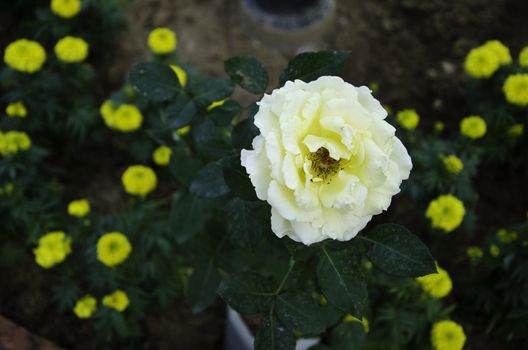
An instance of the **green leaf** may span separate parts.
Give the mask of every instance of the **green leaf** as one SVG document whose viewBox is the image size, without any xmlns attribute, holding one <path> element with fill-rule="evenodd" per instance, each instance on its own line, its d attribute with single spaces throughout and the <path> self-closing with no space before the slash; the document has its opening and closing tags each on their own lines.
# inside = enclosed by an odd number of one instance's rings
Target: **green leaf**
<svg viewBox="0 0 528 350">
<path fill-rule="evenodd" d="M 284 245 L 292 257 L 297 261 L 306 261 L 310 259 L 318 252 L 319 246 L 315 244 L 308 246 L 298 242 L 296 242 L 287 237 L 281 239 Z"/>
<path fill-rule="evenodd" d="M 53 288 L 53 301 L 57 303 L 61 311 L 65 311 L 71 309 L 75 304 L 81 292 L 78 285 L 73 281 L 63 281 L 61 282 L 56 282 L 56 284 Z M 4 257 L 0 256 L 0 260 Z"/>
<path fill-rule="evenodd" d="M 185 95 L 178 95 L 174 102 L 169 105 L 165 110 L 164 114 L 165 122 L 168 128 L 176 129 L 190 125 L 192 121 L 194 116 L 196 115 L 197 109 L 194 103 L 190 98 Z"/>
<path fill-rule="evenodd" d="M 189 301 L 192 307 L 192 311 L 195 313 L 199 313 L 211 305 L 215 300 L 216 296 L 216 292 L 221 281 L 221 277 L 216 268 L 211 261 L 205 265 L 200 266 L 195 269 L 189 279 L 188 295 Z"/>
<path fill-rule="evenodd" d="M 193 124 L 191 132 L 195 149 L 201 157 L 211 160 L 216 160 L 233 154 L 234 150 L 230 144 L 228 138 L 220 128 L 216 127 L 213 121 L 208 118 L 203 118 Z"/>
<path fill-rule="evenodd" d="M 259 130 L 254 124 L 254 119 L 255 118 L 251 117 L 238 123 L 234 128 L 232 134 L 232 143 L 235 148 L 239 150 L 242 149 L 252 149 L 252 142 L 255 136 L 259 135 Z"/>
<path fill-rule="evenodd" d="M 226 205 L 226 215 L 228 230 L 231 241 L 238 245 L 249 249 L 255 251 L 262 239 L 263 234 L 270 229 L 269 225 L 270 219 L 270 209 L 265 203 L 260 201 L 252 202 L 235 198 Z"/>
<path fill-rule="evenodd" d="M 330 328 L 334 326 L 341 321 L 346 314 L 346 313 L 336 307 L 331 303 L 327 302 L 326 304 L 320 306 L 323 314 L 324 321 L 325 319 L 326 328 Z"/>
<path fill-rule="evenodd" d="M 195 180 L 191 183 L 190 188 L 191 193 L 195 194 L 200 197 L 212 199 L 213 198 L 217 198 L 229 193 L 229 189 L 224 180 L 222 168 L 219 162 L 212 162 L 208 164 L 197 173 Z"/>
<path fill-rule="evenodd" d="M 198 159 L 192 156 L 186 148 L 182 147 L 178 147 L 173 149 L 173 153 L 170 160 L 169 169 L 174 177 L 179 181 L 187 186 L 191 184 L 199 170 L 203 168 L 203 163 Z"/>
<path fill-rule="evenodd" d="M 315 80 L 319 77 L 329 75 L 333 76 L 340 75 L 343 68 L 350 54 L 348 51 L 321 51 L 319 52 L 310 52 L 302 53 L 294 57 L 289 63 L 287 67 L 280 77 L 280 85 L 283 85 L 287 81 L 291 81 L 298 79 L 308 82 Z"/>
<path fill-rule="evenodd" d="M 199 104 L 205 107 L 216 101 L 222 100 L 228 97 L 232 94 L 234 88 L 233 83 L 229 80 L 222 78 L 216 77 L 218 78 L 208 78 L 203 80 L 197 85 L 195 95 L 195 101 Z"/>
<path fill-rule="evenodd" d="M 330 348 L 333 350 L 362 350 L 364 345 L 365 340 L 365 336 L 364 327 L 362 323 L 358 322 L 346 322 L 342 323 L 332 330 L 330 337 Z"/>
<path fill-rule="evenodd" d="M 110 310 L 110 314 L 109 312 L 112 327 L 122 338 L 126 337 L 130 334 L 130 330 L 124 317 L 122 313 L 119 312 L 114 310 Z"/>
<path fill-rule="evenodd" d="M 175 236 L 176 241 L 180 244 L 187 241 L 197 234 L 203 229 L 206 219 L 205 213 L 208 209 L 206 203 L 201 199 L 190 193 L 185 193 L 180 197 L 176 197 L 173 199 L 170 217 L 170 227 Z"/>
<path fill-rule="evenodd" d="M 134 66 L 130 72 L 129 79 L 132 86 L 143 96 L 151 100 L 158 101 L 164 101 L 170 99 L 178 93 L 180 89 L 179 81 L 173 71 L 167 65 L 153 62 L 149 62 L 147 63 L 140 63 Z"/>
<path fill-rule="evenodd" d="M 314 300 L 307 292 L 299 291 L 290 291 L 278 296 L 276 302 L 276 312 L 280 320 L 292 331 L 299 331 L 305 334 L 319 334 L 325 330 L 325 323 L 318 301 Z"/>
<path fill-rule="evenodd" d="M 390 275 L 402 277 L 416 277 L 436 273 L 436 269 L 434 261 L 427 247 L 421 242 L 417 236 L 409 232 L 405 227 L 394 224 L 384 224 L 376 227 L 373 231 L 366 235 L 357 236 L 371 244 L 367 252 L 367 256 L 375 266 Z"/>
<path fill-rule="evenodd" d="M 265 92 L 268 84 L 268 75 L 266 70 L 262 63 L 253 57 L 247 56 L 236 56 L 225 61 L 224 66 L 226 72 L 230 77 L 232 81 L 246 90 L 254 94 L 261 94 Z"/>
<path fill-rule="evenodd" d="M 361 317 L 362 312 L 365 307 L 367 299 L 367 294 L 366 283 L 359 264 L 357 262 L 357 258 L 346 249 L 338 250 L 332 250 L 322 245 L 321 248 L 320 259 L 317 268 L 317 277 L 322 290 L 328 301 L 345 312 L 349 312 L 353 314 L 357 317 Z"/>
<path fill-rule="evenodd" d="M 255 337 L 254 344 L 254 350 L 294 350 L 296 345 L 296 339 L 294 334 L 288 329 L 282 325 L 278 319 L 272 315 L 263 319 Z"/>
<path fill-rule="evenodd" d="M 208 116 L 216 125 L 221 126 L 229 126 L 234 118 L 239 115 L 241 111 L 241 107 L 239 103 L 230 99 L 226 101 L 222 105 L 217 107 L 213 109 L 209 112 Z"/>
<path fill-rule="evenodd" d="M 255 188 L 251 182 L 249 176 L 246 171 L 244 167 L 241 166 L 240 161 L 240 156 L 236 155 L 235 157 L 229 158 L 224 167 L 223 170 L 225 182 L 230 189 L 233 194 L 238 197 L 245 200 L 254 201 L 259 200 L 256 196 Z"/>
<path fill-rule="evenodd" d="M 240 272 L 229 275 L 219 287 L 218 294 L 223 298 L 226 303 L 241 314 L 261 314 L 269 312 L 274 295 L 274 286 L 270 279 L 256 273 L 250 272 Z"/>
</svg>

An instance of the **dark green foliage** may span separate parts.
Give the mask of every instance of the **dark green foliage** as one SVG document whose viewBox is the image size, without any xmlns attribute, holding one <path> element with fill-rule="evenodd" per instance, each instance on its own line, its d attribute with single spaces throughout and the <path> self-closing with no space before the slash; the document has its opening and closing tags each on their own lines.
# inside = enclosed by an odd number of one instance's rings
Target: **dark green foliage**
<svg viewBox="0 0 528 350">
<path fill-rule="evenodd" d="M 246 90 L 254 94 L 260 94 L 264 93 L 268 84 L 268 75 L 264 66 L 256 58 L 248 56 L 236 56 L 225 61 L 224 65 L 226 73 L 228 74 L 233 82 L 239 85 Z"/>
<path fill-rule="evenodd" d="M 280 77 L 280 85 L 283 85 L 286 81 L 298 79 L 308 82 L 316 79 L 321 76 L 330 75 L 340 75 L 343 68 L 351 52 L 343 51 L 321 51 L 319 52 L 311 52 L 301 53 L 292 59 Z"/>
<path fill-rule="evenodd" d="M 317 267 L 317 271 L 318 281 L 324 294 L 330 303 L 344 311 L 355 315 L 360 318 L 367 302 L 367 295 L 366 284 L 359 263 L 359 256 L 348 250 L 335 250 L 322 246 L 319 255 L 319 263 Z"/>
<path fill-rule="evenodd" d="M 258 248 L 265 234 L 268 234 L 270 230 L 269 223 L 269 217 L 270 209 L 268 205 L 260 201 L 247 201 L 237 198 L 235 198 L 226 205 L 226 215 L 228 232 L 233 243 L 254 251 Z"/>
<path fill-rule="evenodd" d="M 293 331 L 300 331 L 300 332 L 308 335 L 321 333 L 325 328 L 325 324 L 319 304 L 319 302 L 313 298 L 308 293 L 301 291 L 291 291 L 280 295 L 277 297 L 276 306 L 276 312 L 279 318 L 286 327 Z"/>
<path fill-rule="evenodd" d="M 221 277 L 215 266 L 213 265 L 212 260 L 206 264 L 197 267 L 194 271 L 189 280 L 188 297 L 194 313 L 197 313 L 202 311 L 209 306 L 215 301 L 217 289 L 221 281 Z"/>
<path fill-rule="evenodd" d="M 277 318 L 271 315 L 265 318 L 264 318 L 256 335 L 254 345 L 255 350 L 291 350 L 295 349 L 296 339 L 294 334 L 282 324 Z"/>
<path fill-rule="evenodd" d="M 224 78 L 205 78 L 197 85 L 194 91 L 192 91 L 196 103 L 200 105 L 205 107 L 210 105 L 211 103 L 222 100 L 230 96 L 232 92 L 234 87 L 231 81 Z"/>
<path fill-rule="evenodd" d="M 218 291 L 220 295 L 226 302 L 230 306 L 237 311 L 243 314 L 253 314 L 268 313 L 271 307 L 275 293 L 274 286 L 270 279 L 252 272 L 242 272 L 228 276 L 222 283 Z"/>
<path fill-rule="evenodd" d="M 345 350 L 359 350 L 364 349 L 365 338 L 365 334 L 364 327 L 361 323 L 357 322 L 346 322 L 341 324 L 332 330 L 330 337 L 330 349 L 334 349 L 336 350 L 340 349 Z"/>
<path fill-rule="evenodd" d="M 362 236 L 362 239 L 369 243 L 370 247 L 367 251 L 367 256 L 378 268 L 391 275 L 403 277 L 418 277 L 436 272 L 434 261 L 426 246 L 414 235 L 402 226 L 393 224 L 384 224 L 377 227 L 367 235 Z"/>
<path fill-rule="evenodd" d="M 213 198 L 217 198 L 226 194 L 229 192 L 229 188 L 226 184 L 223 175 L 222 166 L 217 162 L 211 162 L 198 171 L 195 178 L 189 188 L 192 193 L 200 197 L 212 199 Z"/>
<path fill-rule="evenodd" d="M 131 69 L 129 77 L 130 82 L 132 85 L 140 94 L 148 99 L 155 101 L 165 101 L 170 99 L 176 95 L 180 89 L 179 82 L 175 73 L 166 65 L 154 62 L 147 63 L 140 63 L 136 65 Z"/>
<path fill-rule="evenodd" d="M 191 193 L 184 193 L 173 198 L 172 207 L 170 217 L 170 222 L 172 233 L 178 243 L 183 243 L 199 233 L 204 228 L 206 220 L 207 202 Z"/>
<path fill-rule="evenodd" d="M 165 110 L 163 117 L 165 120 L 166 127 L 172 129 L 176 129 L 184 127 L 191 124 L 197 112 L 197 107 L 192 99 L 185 95 L 178 95 L 174 101 Z"/>
</svg>

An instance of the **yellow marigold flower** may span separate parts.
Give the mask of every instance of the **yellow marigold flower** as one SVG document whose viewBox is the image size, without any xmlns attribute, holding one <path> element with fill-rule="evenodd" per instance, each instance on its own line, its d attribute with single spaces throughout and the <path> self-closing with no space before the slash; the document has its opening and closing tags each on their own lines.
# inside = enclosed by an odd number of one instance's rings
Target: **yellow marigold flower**
<svg viewBox="0 0 528 350">
<path fill-rule="evenodd" d="M 445 124 L 443 122 L 439 121 L 437 122 L 435 122 L 434 127 L 435 132 L 439 133 L 443 131 L 445 128 Z"/>
<path fill-rule="evenodd" d="M 350 314 L 348 314 L 344 317 L 343 322 L 357 322 L 362 324 L 364 329 L 365 333 L 368 333 L 369 331 L 369 321 L 363 315 L 362 320 L 360 320 L 356 317 Z"/>
<path fill-rule="evenodd" d="M 156 54 L 167 54 L 173 52 L 176 48 L 177 43 L 177 39 L 176 35 L 173 31 L 168 28 L 157 28 L 150 32 L 148 39 L 148 45 L 151 51 Z"/>
<path fill-rule="evenodd" d="M 170 65 L 170 68 L 173 70 L 177 77 L 180 85 L 181 87 L 185 87 L 185 86 L 187 82 L 187 75 L 185 71 L 180 66 L 176 65 Z"/>
<path fill-rule="evenodd" d="M 447 271 L 441 268 L 437 264 L 437 269 L 438 273 L 435 273 L 420 277 L 416 278 L 422 289 L 424 291 L 433 297 L 439 299 L 444 297 L 448 295 L 452 289 L 452 281 Z"/>
<path fill-rule="evenodd" d="M 186 126 L 181 128 L 180 128 L 176 130 L 177 135 L 182 136 L 188 135 L 191 130 L 191 126 Z"/>
<path fill-rule="evenodd" d="M 431 342 L 435 350 L 462 350 L 466 341 L 466 336 L 463 329 L 460 325 L 455 322 L 448 320 L 444 320 L 434 324 L 431 331 Z"/>
<path fill-rule="evenodd" d="M 158 146 L 153 153 L 153 159 L 155 163 L 156 164 L 160 166 L 165 166 L 169 164 L 171 155 L 172 155 L 172 149 L 166 146 Z"/>
<path fill-rule="evenodd" d="M 524 131 L 524 125 L 520 123 L 519 123 L 512 125 L 508 130 L 508 135 L 511 137 L 517 137 L 523 135 Z"/>
<path fill-rule="evenodd" d="M 109 128 L 114 129 L 115 127 L 115 120 L 114 116 L 115 108 L 114 103 L 110 100 L 105 100 L 99 109 L 100 114 L 102 117 L 105 123 Z"/>
<path fill-rule="evenodd" d="M 503 85 L 503 90 L 506 100 L 512 104 L 523 106 L 528 106 L 528 73 L 522 74 L 515 74 L 508 76 Z"/>
<path fill-rule="evenodd" d="M 4 53 L 4 61 L 8 66 L 14 70 L 30 74 L 39 71 L 45 62 L 46 60 L 46 53 L 43 47 L 38 42 L 25 39 L 18 39 L 7 46 Z"/>
<path fill-rule="evenodd" d="M 77 301 L 75 305 L 73 310 L 76 316 L 81 319 L 86 319 L 90 318 L 97 308 L 97 301 L 94 297 L 90 295 L 87 295 Z"/>
<path fill-rule="evenodd" d="M 527 46 L 523 48 L 519 54 L 518 60 L 520 65 L 523 67 L 528 67 L 528 46 Z"/>
<path fill-rule="evenodd" d="M 140 110 L 135 105 L 127 104 L 123 104 L 116 108 L 115 104 L 110 100 L 106 100 L 100 107 L 99 111 L 106 125 L 111 129 L 123 132 L 131 132 L 136 130 L 141 127 L 143 120 L 143 116 Z"/>
<path fill-rule="evenodd" d="M 497 40 L 491 40 L 486 42 L 486 43 L 482 46 L 488 49 L 495 54 L 498 59 L 500 64 L 502 65 L 509 64 L 512 62 L 512 58 L 510 54 L 509 48 L 504 45 L 504 44 Z"/>
<path fill-rule="evenodd" d="M 13 138 L 15 144 L 17 144 L 19 150 L 28 150 L 31 146 L 31 140 L 28 135 L 24 132 L 20 132 L 12 131 L 11 134 Z M 8 139 L 10 134 L 8 131 L 7 135 Z"/>
<path fill-rule="evenodd" d="M 86 216 L 90 211 L 90 204 L 88 200 L 84 199 L 78 199 L 80 200 L 75 200 L 69 203 L 68 206 L 68 214 L 72 216 L 80 218 Z"/>
<path fill-rule="evenodd" d="M 499 69 L 500 65 L 500 60 L 496 53 L 488 47 L 481 46 L 471 50 L 465 59 L 464 68 L 467 74 L 474 78 L 487 78 L 491 76 Z"/>
<path fill-rule="evenodd" d="M 225 103 L 227 99 L 222 99 L 224 100 L 215 101 L 209 105 L 207 107 L 207 111 L 211 111 L 213 109 L 221 106 Z"/>
<path fill-rule="evenodd" d="M 53 231 L 47 233 L 39 239 L 37 247 L 33 251 L 35 258 L 37 264 L 44 268 L 50 268 L 57 264 L 62 262 L 71 252 L 71 239 L 65 235 L 64 231 Z"/>
<path fill-rule="evenodd" d="M 5 110 L 6 114 L 10 117 L 18 117 L 22 118 L 26 117 L 27 113 L 27 110 L 24 104 L 20 101 L 16 101 L 16 102 L 9 103 Z"/>
<path fill-rule="evenodd" d="M 500 249 L 497 245 L 493 244 L 489 246 L 489 252 L 492 257 L 498 257 L 500 254 Z"/>
<path fill-rule="evenodd" d="M 483 256 L 483 252 L 481 248 L 476 246 L 469 246 L 466 252 L 468 257 L 474 259 L 480 258 Z"/>
<path fill-rule="evenodd" d="M 133 195 L 145 196 L 156 188 L 157 184 L 157 177 L 155 173 L 151 168 L 141 165 L 135 165 L 127 168 L 122 176 L 122 183 L 124 187 L 126 192 Z"/>
<path fill-rule="evenodd" d="M 0 133 L 0 155 L 5 156 L 10 156 L 15 154 L 20 151 L 24 151 L 28 150 L 31 146 L 31 140 L 28 135 L 24 132 L 16 131 L 10 131 L 6 133 Z"/>
<path fill-rule="evenodd" d="M 497 238 L 503 243 L 508 244 L 514 241 L 518 238 L 518 236 L 517 232 L 513 231 L 509 231 L 505 229 L 499 229 L 497 232 Z"/>
<path fill-rule="evenodd" d="M 81 38 L 70 36 L 66 36 L 58 41 L 55 46 L 54 50 L 56 55 L 59 60 L 65 63 L 76 63 L 84 61 L 88 55 L 89 47 L 87 42 Z"/>
<path fill-rule="evenodd" d="M 448 155 L 450 156 L 443 157 L 442 160 L 445 168 L 448 172 L 452 174 L 456 174 L 460 173 L 463 169 L 464 167 L 463 163 L 460 158 L 455 155 Z"/>
<path fill-rule="evenodd" d="M 462 201 L 452 195 L 442 195 L 431 201 L 426 211 L 426 217 L 430 219 L 432 227 L 441 229 L 448 233 L 454 230 L 461 224 L 465 214 L 465 208 Z"/>
<path fill-rule="evenodd" d="M 65 18 L 69 18 L 73 17 L 79 13 L 81 9 L 81 0 L 51 0 L 51 8 L 52 12 L 61 17 Z"/>
<path fill-rule="evenodd" d="M 398 112 L 396 118 L 397 118 L 397 122 L 405 129 L 409 130 L 413 130 L 418 126 L 420 118 L 416 111 L 413 109 L 406 109 Z"/>
<path fill-rule="evenodd" d="M 129 299 L 127 295 L 124 291 L 120 290 L 117 290 L 111 294 L 107 295 L 103 297 L 103 304 L 109 308 L 115 309 L 116 310 L 120 312 L 123 312 L 129 305 Z"/>
<path fill-rule="evenodd" d="M 475 116 L 470 116 L 463 119 L 460 124 L 460 130 L 461 134 L 469 138 L 474 139 L 482 138 L 485 134 L 487 130 L 487 126 L 485 121 L 482 117 L 474 115 Z"/>
<path fill-rule="evenodd" d="M 111 128 L 123 132 L 131 132 L 136 130 L 140 128 L 142 124 L 143 120 L 143 116 L 141 112 L 135 105 L 127 104 L 121 104 L 115 111 L 112 116 L 112 121 L 109 123 L 113 125 Z"/>
<path fill-rule="evenodd" d="M 122 263 L 126 260 L 132 250 L 132 246 L 127 238 L 123 233 L 119 232 L 110 232 L 103 235 L 98 239 L 97 246 L 97 259 L 107 266 L 112 267 Z"/>
</svg>

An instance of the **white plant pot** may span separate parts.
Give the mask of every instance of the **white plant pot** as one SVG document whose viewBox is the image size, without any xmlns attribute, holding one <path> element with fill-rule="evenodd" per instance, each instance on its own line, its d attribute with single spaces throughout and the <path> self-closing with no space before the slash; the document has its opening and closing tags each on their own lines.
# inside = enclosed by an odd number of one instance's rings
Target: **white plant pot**
<svg viewBox="0 0 528 350">
<path fill-rule="evenodd" d="M 225 337 L 225 350 L 253 350 L 254 338 L 249 329 L 242 319 L 239 313 L 227 306 L 227 317 Z M 296 346 L 296 350 L 307 350 L 312 346 L 320 342 L 320 338 L 310 338 L 306 339 L 298 339 Z"/>
</svg>

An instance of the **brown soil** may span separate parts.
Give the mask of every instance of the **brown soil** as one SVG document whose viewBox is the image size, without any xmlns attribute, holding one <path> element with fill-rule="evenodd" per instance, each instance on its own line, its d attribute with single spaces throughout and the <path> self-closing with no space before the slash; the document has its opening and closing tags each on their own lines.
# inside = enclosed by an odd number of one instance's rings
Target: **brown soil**
<svg viewBox="0 0 528 350">
<path fill-rule="evenodd" d="M 20 267 L 5 271 L 4 280 L 10 282 L 0 289 L 0 314 L 25 327 L 30 333 L 16 325 L 0 317 L 0 349 L 59 349 L 38 336 L 53 340 L 57 344 L 66 349 L 91 350 L 95 349 L 106 350 L 130 349 L 155 350 L 179 349 L 183 350 L 208 349 L 222 349 L 225 312 L 225 305 L 220 301 L 201 314 L 194 315 L 186 302 L 179 300 L 165 310 L 148 315 L 144 322 L 143 337 L 126 341 L 117 341 L 102 347 L 94 334 L 90 323 L 76 318 L 72 312 L 59 312 L 55 303 L 52 299 L 53 273 L 44 272 L 35 264 L 27 262 Z M 30 347 L 24 347 L 31 341 Z M 14 343 L 14 347 L 7 346 Z"/>
<path fill-rule="evenodd" d="M 46 340 L 32 334 L 23 328 L 5 318 L 0 316 L 0 349 L 7 349 L 30 350 L 60 350 L 60 348 Z"/>
<path fill-rule="evenodd" d="M 469 49 L 489 39 L 499 39 L 511 48 L 514 55 L 528 42 L 528 2 L 521 0 L 380 0 L 374 1 L 342 0 L 337 3 L 337 13 L 334 28 L 317 48 L 324 49 L 350 50 L 352 54 L 344 77 L 354 85 L 367 84 L 373 81 L 380 83 L 382 100 L 396 107 L 416 107 L 427 124 L 432 118 L 459 119 L 465 111 L 460 96 L 464 79 L 462 62 Z M 150 30 L 159 26 L 167 26 L 177 31 L 179 52 L 182 62 L 194 65 L 204 72 L 213 75 L 223 75 L 223 61 L 234 55 L 245 54 L 254 56 L 261 60 L 271 72 L 271 87 L 276 86 L 277 78 L 289 59 L 294 53 L 267 46 L 249 36 L 241 23 L 238 0 L 136 0 L 128 7 L 129 30 L 123 36 L 114 68 L 111 72 L 111 78 L 121 82 L 126 71 L 132 64 L 148 57 L 146 38 Z"/>
</svg>

